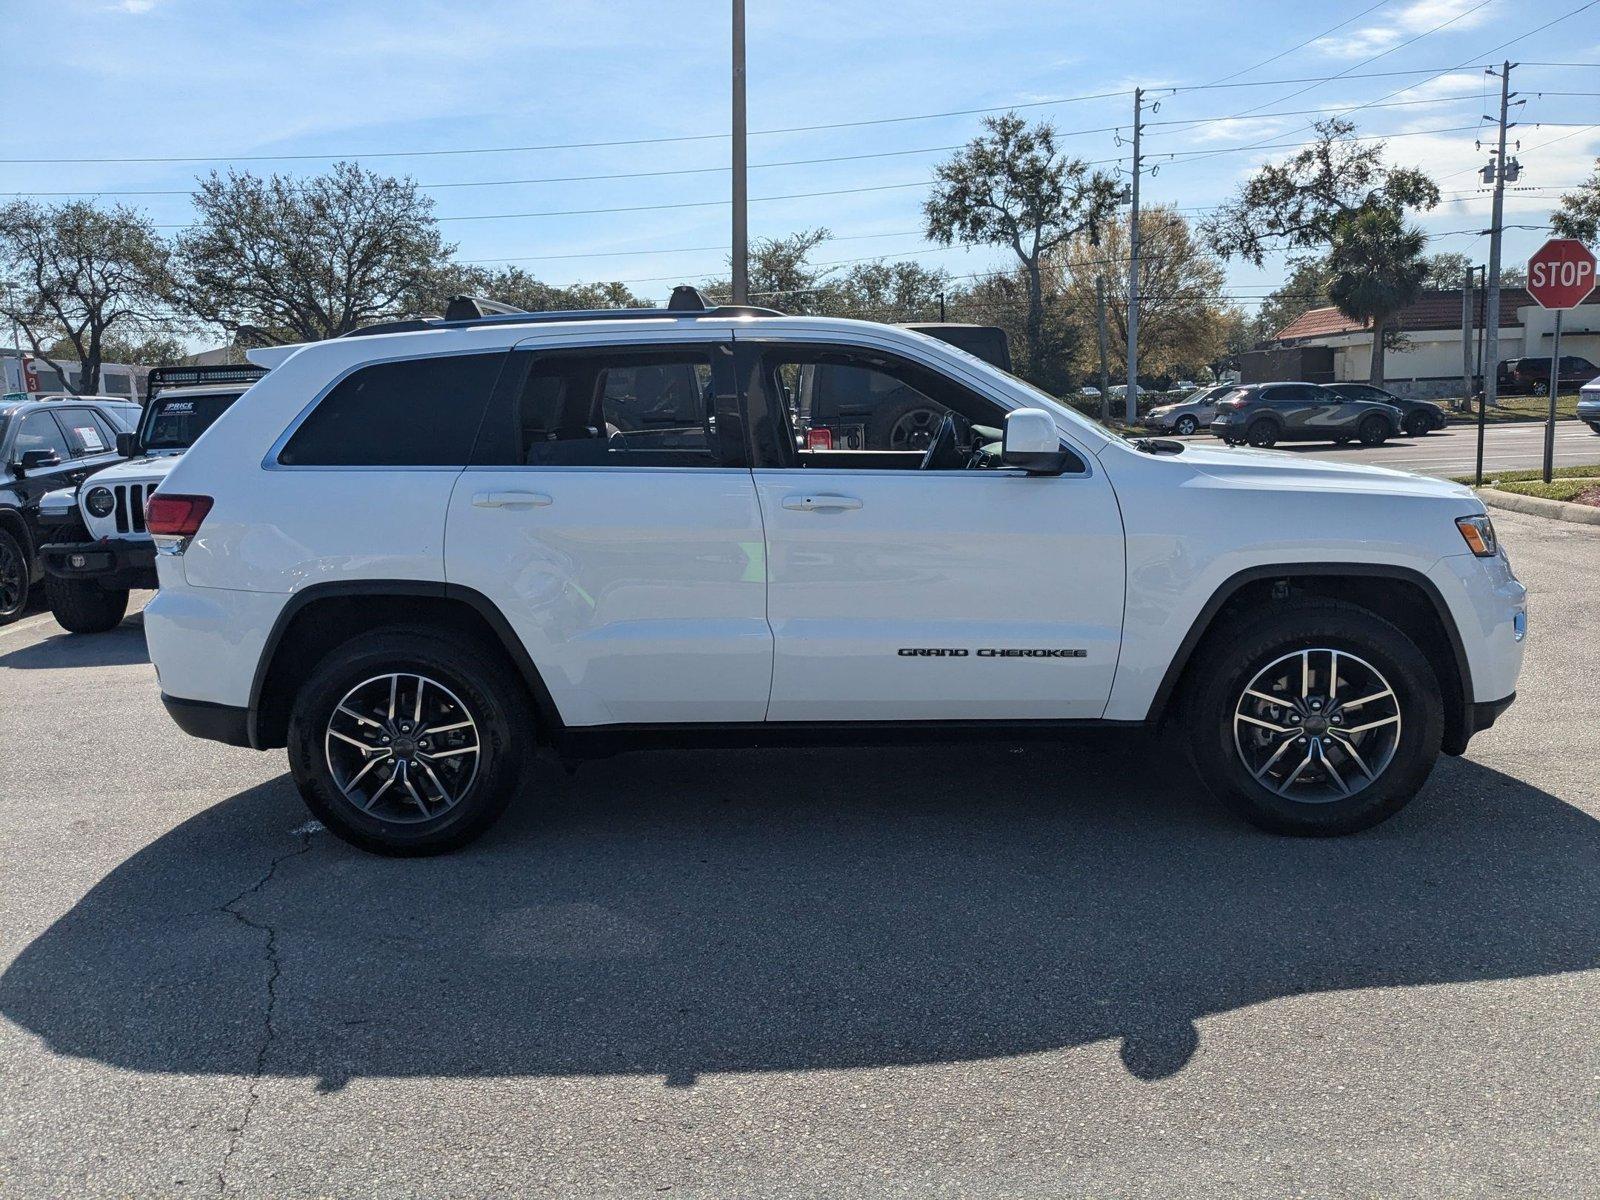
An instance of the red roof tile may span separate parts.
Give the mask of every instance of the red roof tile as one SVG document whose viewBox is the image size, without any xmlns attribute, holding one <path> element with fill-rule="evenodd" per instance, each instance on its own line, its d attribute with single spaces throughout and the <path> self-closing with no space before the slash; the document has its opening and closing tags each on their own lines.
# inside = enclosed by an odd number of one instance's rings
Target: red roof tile
<svg viewBox="0 0 1600 1200">
<path fill-rule="evenodd" d="M 1399 319 L 1402 330 L 1460 329 L 1462 321 L 1462 299 L 1460 291 L 1428 291 L 1400 313 Z M 1365 328 L 1362 322 L 1349 319 L 1332 306 L 1307 310 L 1275 335 L 1278 341 L 1295 341 L 1360 331 Z M 1534 303 L 1527 291 L 1520 287 L 1501 288 L 1500 323 L 1502 328 L 1519 326 L 1518 308 Z M 1482 312 L 1482 297 L 1478 296 L 1474 307 L 1475 315 Z"/>
</svg>

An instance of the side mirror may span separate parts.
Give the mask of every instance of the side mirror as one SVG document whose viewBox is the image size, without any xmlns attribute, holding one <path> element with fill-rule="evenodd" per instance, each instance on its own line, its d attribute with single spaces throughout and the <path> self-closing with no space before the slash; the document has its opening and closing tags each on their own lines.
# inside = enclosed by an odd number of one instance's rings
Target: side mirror
<svg viewBox="0 0 1600 1200">
<path fill-rule="evenodd" d="M 121 458 L 131 458 L 136 456 L 138 449 L 137 434 L 129 432 L 119 432 L 116 436 L 115 444 L 116 452 Z"/>
<path fill-rule="evenodd" d="M 20 471 L 24 473 L 29 471 L 53 467 L 59 465 L 61 460 L 55 451 L 47 449 L 25 451 L 17 466 Z"/>
<path fill-rule="evenodd" d="M 1034 474 L 1060 474 L 1065 468 L 1068 456 L 1061 446 L 1061 439 L 1054 420 L 1044 409 L 1022 408 L 1009 412 L 1005 420 L 1002 455 L 1003 466 L 1023 469 Z"/>
</svg>

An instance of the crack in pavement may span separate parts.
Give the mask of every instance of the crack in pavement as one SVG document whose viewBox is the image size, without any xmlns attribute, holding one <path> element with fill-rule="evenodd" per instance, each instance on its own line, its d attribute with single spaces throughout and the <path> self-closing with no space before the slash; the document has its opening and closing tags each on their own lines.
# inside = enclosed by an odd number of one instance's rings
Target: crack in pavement
<svg viewBox="0 0 1600 1200">
<path fill-rule="evenodd" d="M 259 1084 L 265 1072 L 267 1059 L 277 1034 L 274 1022 L 281 965 L 278 955 L 277 930 L 272 924 L 254 920 L 236 907 L 250 897 L 259 894 L 274 878 L 281 864 L 289 859 L 307 853 L 311 847 L 312 836 L 322 827 L 311 828 L 309 823 L 291 832 L 299 836 L 300 846 L 273 858 L 263 876 L 222 906 L 220 910 L 246 926 L 266 934 L 265 957 L 267 962 L 266 999 L 261 1039 L 257 1051 L 244 1109 L 237 1123 L 231 1127 L 228 1144 L 217 1172 L 217 1195 L 227 1193 L 229 1168 L 259 1103 Z"/>
</svg>

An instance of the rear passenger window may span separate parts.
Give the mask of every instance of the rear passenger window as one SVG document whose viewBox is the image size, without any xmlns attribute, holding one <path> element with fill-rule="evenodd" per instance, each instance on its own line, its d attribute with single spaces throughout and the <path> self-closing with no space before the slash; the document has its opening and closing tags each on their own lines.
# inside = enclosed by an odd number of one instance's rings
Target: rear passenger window
<svg viewBox="0 0 1600 1200">
<path fill-rule="evenodd" d="M 533 466 L 719 466 L 710 349 L 691 348 L 649 352 L 629 351 L 541 356 L 533 362 L 518 406 L 516 423 L 519 462 Z"/>
<path fill-rule="evenodd" d="M 280 464 L 303 466 L 464 466 L 468 461 L 478 429 L 506 356 L 500 353 L 446 356 L 382 363 L 359 369 L 335 386 L 300 425 L 279 454 Z"/>
<path fill-rule="evenodd" d="M 57 413 L 60 423 L 65 431 L 74 457 L 83 457 L 108 453 L 112 447 L 112 442 L 106 435 L 104 428 L 91 411 L 78 409 L 67 409 Z"/>
</svg>

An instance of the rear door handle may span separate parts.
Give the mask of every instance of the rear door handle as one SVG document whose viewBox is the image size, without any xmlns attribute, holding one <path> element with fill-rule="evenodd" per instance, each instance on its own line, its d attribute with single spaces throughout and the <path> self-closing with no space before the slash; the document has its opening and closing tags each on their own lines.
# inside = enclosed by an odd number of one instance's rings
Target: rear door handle
<svg viewBox="0 0 1600 1200">
<path fill-rule="evenodd" d="M 519 507 L 541 507 L 553 504 L 552 497 L 546 494 L 520 491 L 496 491 L 474 493 L 472 500 L 473 506 L 484 508 Z"/>
<path fill-rule="evenodd" d="M 810 495 L 792 495 L 783 499 L 782 505 L 785 509 L 797 511 L 833 511 L 862 509 L 864 503 L 858 498 L 848 496 L 829 494 L 814 494 Z"/>
</svg>

